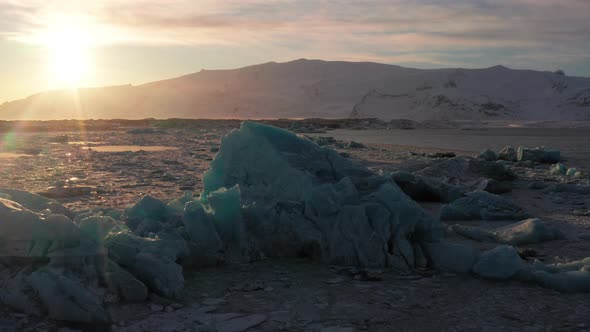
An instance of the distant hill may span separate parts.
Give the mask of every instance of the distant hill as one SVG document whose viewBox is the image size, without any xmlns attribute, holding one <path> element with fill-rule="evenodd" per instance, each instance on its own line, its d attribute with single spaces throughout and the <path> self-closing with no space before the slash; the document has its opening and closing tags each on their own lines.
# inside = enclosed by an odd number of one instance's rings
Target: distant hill
<svg viewBox="0 0 590 332">
<path fill-rule="evenodd" d="M 75 92 L 65 90 L 44 92 L 0 105 L 0 119 L 29 119 L 190 118 L 319 118 L 373 117 L 388 119 L 404 118 L 414 120 L 590 120 L 590 78 L 572 77 L 557 73 L 526 70 L 514 70 L 500 66 L 482 69 L 414 69 L 385 64 L 311 60 L 302 59 L 284 63 L 268 63 L 230 70 L 206 70 L 180 77 L 136 86 L 117 86 L 79 89 Z"/>
</svg>

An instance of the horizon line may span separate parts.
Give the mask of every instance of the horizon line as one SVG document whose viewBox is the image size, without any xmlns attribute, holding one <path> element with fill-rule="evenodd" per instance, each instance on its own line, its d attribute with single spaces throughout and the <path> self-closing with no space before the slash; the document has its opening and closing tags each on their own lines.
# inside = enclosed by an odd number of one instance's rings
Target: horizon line
<svg viewBox="0 0 590 332">
<path fill-rule="evenodd" d="M 50 89 L 34 92 L 19 98 L 8 100 L 0 100 L 0 106 L 10 103 L 19 101 L 42 94 L 48 93 L 92 89 L 126 87 L 136 87 L 153 83 L 167 81 L 198 74 L 207 71 L 229 71 L 242 69 L 269 64 L 287 64 L 300 61 L 338 62 L 342 63 L 359 64 L 376 64 L 380 65 L 398 67 L 415 70 L 454 70 L 483 70 L 497 68 L 503 68 L 511 70 L 524 71 L 531 71 L 553 73 L 562 69 L 548 70 L 541 70 L 522 68 L 513 68 L 500 64 L 484 67 L 447 67 L 425 68 L 420 68 L 395 64 L 370 61 L 334 60 L 299 58 L 294 60 L 282 61 L 269 61 L 260 63 L 256 63 L 240 67 L 224 68 L 202 68 L 198 71 L 191 72 L 186 74 L 137 83 L 115 83 L 107 85 L 79 86 Z M 567 75 L 567 72 L 564 76 L 582 78 L 590 78 L 590 76 L 585 76 Z"/>
</svg>

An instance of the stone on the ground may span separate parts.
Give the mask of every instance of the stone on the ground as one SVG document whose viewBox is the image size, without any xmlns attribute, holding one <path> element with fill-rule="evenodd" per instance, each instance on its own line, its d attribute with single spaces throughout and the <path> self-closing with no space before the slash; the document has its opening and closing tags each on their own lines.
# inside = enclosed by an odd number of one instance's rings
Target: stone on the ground
<svg viewBox="0 0 590 332">
<path fill-rule="evenodd" d="M 443 241 L 435 243 L 426 243 L 424 246 L 425 251 L 435 268 L 458 273 L 466 273 L 470 271 L 475 263 L 479 256 L 478 250 L 471 246 Z"/>
<path fill-rule="evenodd" d="M 500 150 L 500 151 L 498 155 L 498 159 L 506 161 L 515 162 L 517 161 L 517 151 L 511 146 L 507 146 Z"/>
<path fill-rule="evenodd" d="M 482 277 L 494 279 L 508 279 L 517 274 L 523 267 L 523 262 L 514 247 L 507 245 L 502 245 L 481 254 L 473 267 L 473 272 Z"/>
<path fill-rule="evenodd" d="M 499 158 L 498 157 L 495 152 L 489 149 L 487 149 L 476 156 L 478 157 L 476 158 L 482 159 L 488 161 L 495 161 Z"/>
<path fill-rule="evenodd" d="M 391 174 L 392 178 L 396 183 L 404 192 L 406 194 L 416 201 L 429 201 L 449 203 L 463 196 L 465 192 L 461 187 L 447 184 L 433 179 L 415 175 L 408 172 L 400 171 Z"/>
<path fill-rule="evenodd" d="M 522 220 L 530 217 L 525 211 L 506 198 L 483 191 L 477 191 L 466 194 L 466 196 L 446 205 L 441 209 L 440 216 L 441 220 Z"/>
</svg>

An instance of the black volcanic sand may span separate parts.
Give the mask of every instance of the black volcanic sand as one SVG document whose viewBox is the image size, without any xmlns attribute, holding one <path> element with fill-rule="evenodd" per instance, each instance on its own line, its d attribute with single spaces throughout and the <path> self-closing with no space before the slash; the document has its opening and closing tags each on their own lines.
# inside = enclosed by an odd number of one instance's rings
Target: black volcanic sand
<svg viewBox="0 0 590 332">
<path fill-rule="evenodd" d="M 403 275 L 388 271 L 373 271 L 376 281 L 357 280 L 345 271 L 303 260 L 276 261 L 268 260 L 259 263 L 186 271 L 186 289 L 182 298 L 174 302 L 153 295 L 149 303 L 113 305 L 109 308 L 115 321 L 111 328 L 115 330 L 146 331 L 211 331 L 204 324 L 216 319 L 222 321 L 234 313 L 262 321 L 251 331 L 364 331 L 590 331 L 590 299 L 588 294 L 565 294 L 516 281 L 494 282 L 473 277 L 426 271 Z M 95 206 L 122 207 L 135 202 L 146 193 L 165 201 L 178 197 L 186 190 L 200 191 L 202 174 L 207 169 L 222 136 L 239 125 L 239 121 L 211 121 L 184 128 L 151 128 L 143 125 L 137 130 L 126 124 L 110 130 L 108 125 L 81 132 L 78 127 L 47 130 L 4 131 L 0 152 L 27 155 L 21 156 L 0 154 L 0 186 L 64 196 L 55 198 L 72 209 L 80 210 Z M 335 148 L 375 170 L 417 170 L 442 160 L 422 155 L 429 152 L 453 151 L 460 155 L 471 155 L 485 147 L 499 148 L 506 143 L 513 145 L 541 145 L 562 149 L 567 166 L 590 170 L 589 134 L 583 130 L 555 129 L 545 137 L 536 129 L 488 129 L 484 130 L 421 129 L 417 130 L 338 130 L 313 136 L 333 136 L 341 141 L 356 140 L 365 144 L 366 148 Z M 518 175 L 513 191 L 505 195 L 549 225 L 558 227 L 566 234 L 565 239 L 521 247 L 533 249 L 537 258 L 547 263 L 564 262 L 590 256 L 590 217 L 573 212 L 590 209 L 590 197 L 570 194 L 553 195 L 527 188 L 532 181 L 588 183 L 588 178 L 566 179 L 548 175 L 549 165 L 524 166 L 515 164 L 512 168 Z M 18 314 L 0 307 L 0 330 L 57 330 L 63 324 Z M 177 148 L 163 151 L 97 152 L 93 147 L 104 145 L 164 146 Z M 465 224 L 496 227 L 505 223 L 472 221 Z M 453 238 L 485 249 L 494 246 L 460 238 Z M 422 205 L 435 215 L 441 204 L 430 203 Z M 92 326 L 68 326 L 92 331 Z M 93 330 L 104 330 L 110 327 L 99 326 Z"/>
</svg>

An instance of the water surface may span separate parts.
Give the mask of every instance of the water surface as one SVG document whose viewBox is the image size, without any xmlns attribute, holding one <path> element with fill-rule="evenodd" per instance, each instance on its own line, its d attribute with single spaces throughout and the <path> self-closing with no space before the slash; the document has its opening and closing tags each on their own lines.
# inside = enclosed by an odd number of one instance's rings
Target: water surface
<svg viewBox="0 0 590 332">
<path fill-rule="evenodd" d="M 32 155 L 28 154 L 23 154 L 8 152 L 0 152 L 0 159 L 7 159 L 23 157 L 32 157 Z"/>
<path fill-rule="evenodd" d="M 461 130 L 457 129 L 426 129 L 404 130 L 399 129 L 351 130 L 341 129 L 330 131 L 328 135 L 340 140 L 353 140 L 365 143 L 402 145 L 446 149 L 452 151 L 468 151 L 476 153 L 488 149 L 498 151 L 505 146 L 526 146 L 530 147 L 543 146 L 550 148 L 559 149 L 570 167 L 582 167 L 590 169 L 590 130 L 583 128 L 567 128 L 563 129 L 549 128 L 492 128 L 486 129 Z"/>
<path fill-rule="evenodd" d="M 101 152 L 137 152 L 142 151 L 151 152 L 155 152 L 171 150 L 177 150 L 177 147 L 163 146 L 150 146 L 128 145 L 112 145 L 110 146 L 107 145 L 103 146 L 84 147 L 84 149 L 90 149 L 94 151 Z"/>
</svg>

